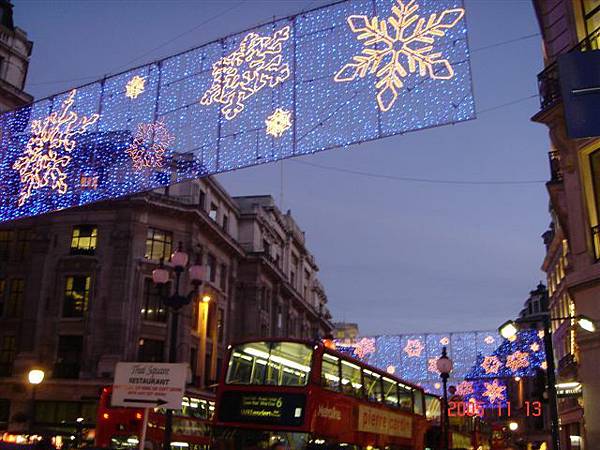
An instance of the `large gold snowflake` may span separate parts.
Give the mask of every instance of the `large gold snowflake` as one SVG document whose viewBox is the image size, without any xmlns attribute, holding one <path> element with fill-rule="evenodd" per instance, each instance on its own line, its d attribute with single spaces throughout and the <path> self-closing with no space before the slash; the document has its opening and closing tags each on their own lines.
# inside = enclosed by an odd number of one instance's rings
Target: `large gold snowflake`
<svg viewBox="0 0 600 450">
<path fill-rule="evenodd" d="M 268 117 L 265 121 L 267 134 L 277 138 L 281 137 L 292 125 L 291 112 L 281 108 L 277 108 L 272 115 Z"/>
<path fill-rule="evenodd" d="M 440 14 L 433 13 L 427 20 L 415 14 L 420 7 L 415 0 L 411 0 L 406 3 L 402 0 L 397 0 L 397 5 L 392 6 L 392 14 L 387 20 L 374 17 L 370 19 L 365 15 L 351 15 L 346 19 L 352 31 L 358 34 L 357 39 L 363 42 L 364 47 L 361 54 L 353 56 L 352 61 L 343 66 L 335 75 L 334 80 L 338 82 L 354 81 L 357 77 L 363 78 L 368 74 L 374 74 L 378 79 L 375 85 L 378 91 L 377 100 L 379 107 L 382 111 L 388 111 L 394 104 L 398 96 L 398 92 L 404 85 L 403 79 L 409 75 L 417 72 L 421 76 L 444 80 L 451 79 L 454 75 L 454 70 L 449 61 L 443 57 L 442 53 L 433 49 L 437 38 L 444 37 L 447 30 L 455 26 L 464 17 L 464 9 L 460 8 L 447 9 Z"/>
<path fill-rule="evenodd" d="M 68 186 L 66 182 L 67 175 L 65 170 L 73 158 L 69 154 L 74 150 L 76 143 L 75 136 L 82 134 L 99 119 L 98 114 L 80 118 L 76 112 L 70 110 L 74 102 L 76 91 L 74 88 L 63 102 L 59 111 L 53 113 L 41 120 L 32 120 L 31 125 L 31 135 L 23 155 L 16 159 L 12 167 L 19 172 L 21 187 L 18 198 L 18 205 L 22 207 L 34 191 L 47 186 L 61 194 L 66 193 Z"/>
<path fill-rule="evenodd" d="M 525 368 L 529 366 L 529 356 L 527 352 L 516 351 L 512 354 L 507 356 L 506 366 L 510 368 L 512 371 L 516 371 L 521 368 Z"/>
<path fill-rule="evenodd" d="M 232 120 L 245 109 L 244 101 L 246 100 L 267 86 L 273 88 L 288 79 L 290 75 L 290 69 L 287 63 L 284 63 L 282 54 L 283 44 L 290 36 L 290 26 L 286 26 L 276 31 L 272 36 L 261 36 L 255 33 L 249 33 L 242 40 L 238 49 L 213 64 L 212 73 L 213 78 L 211 87 L 203 94 L 200 103 L 204 105 L 219 103 L 223 105 L 221 110 L 226 120 Z"/>
<path fill-rule="evenodd" d="M 495 378 L 492 383 L 484 382 L 485 390 L 482 395 L 488 397 L 490 403 L 494 403 L 497 400 L 505 400 L 505 396 L 506 386 L 500 385 Z"/>
</svg>

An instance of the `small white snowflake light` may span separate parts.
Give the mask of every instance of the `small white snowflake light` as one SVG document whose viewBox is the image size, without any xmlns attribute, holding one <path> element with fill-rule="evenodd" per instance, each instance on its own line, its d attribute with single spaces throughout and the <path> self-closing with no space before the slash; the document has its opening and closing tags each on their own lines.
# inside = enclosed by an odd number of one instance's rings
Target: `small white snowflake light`
<svg viewBox="0 0 600 450">
<path fill-rule="evenodd" d="M 290 111 L 279 108 L 277 108 L 272 115 L 268 117 L 265 121 L 267 134 L 277 138 L 281 137 L 292 125 L 292 120 Z"/>
<path fill-rule="evenodd" d="M 131 99 L 135 99 L 145 91 L 145 82 L 146 82 L 145 78 L 137 75 L 130 79 L 126 86 L 126 96 Z"/>
<path fill-rule="evenodd" d="M 485 343 L 489 345 L 493 344 L 495 341 L 494 337 L 490 335 L 488 335 L 484 340 Z"/>
<path fill-rule="evenodd" d="M 391 365 L 389 365 L 386 370 L 388 374 L 394 374 L 396 370 L 395 366 Z"/>
</svg>

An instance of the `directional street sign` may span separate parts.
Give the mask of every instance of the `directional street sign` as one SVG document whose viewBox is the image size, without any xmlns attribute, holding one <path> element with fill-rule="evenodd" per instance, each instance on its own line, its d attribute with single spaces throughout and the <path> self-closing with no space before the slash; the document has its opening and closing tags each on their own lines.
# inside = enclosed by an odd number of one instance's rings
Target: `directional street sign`
<svg viewBox="0 0 600 450">
<path fill-rule="evenodd" d="M 116 367 L 111 403 L 113 407 L 117 406 L 143 408 L 163 407 L 170 409 L 181 409 L 182 399 L 184 394 L 187 371 L 187 364 L 147 363 L 131 363 L 119 362 Z"/>
</svg>

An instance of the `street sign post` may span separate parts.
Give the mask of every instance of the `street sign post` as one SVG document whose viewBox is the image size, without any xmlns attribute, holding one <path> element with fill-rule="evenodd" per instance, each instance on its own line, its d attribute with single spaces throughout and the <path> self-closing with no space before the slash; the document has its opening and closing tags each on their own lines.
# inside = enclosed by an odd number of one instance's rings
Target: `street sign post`
<svg viewBox="0 0 600 450">
<path fill-rule="evenodd" d="M 180 410 L 182 403 L 182 398 L 184 394 L 187 371 L 187 364 L 157 363 L 129 363 L 121 362 L 116 365 L 111 405 L 115 406 L 144 408 L 163 407 L 169 409 Z"/>
</svg>

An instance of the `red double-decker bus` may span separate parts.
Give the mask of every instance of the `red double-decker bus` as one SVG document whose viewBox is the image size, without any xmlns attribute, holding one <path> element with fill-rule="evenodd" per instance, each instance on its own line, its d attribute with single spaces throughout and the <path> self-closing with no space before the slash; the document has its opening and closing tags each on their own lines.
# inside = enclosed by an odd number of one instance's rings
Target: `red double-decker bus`
<svg viewBox="0 0 600 450">
<path fill-rule="evenodd" d="M 425 415 L 424 393 L 422 389 L 318 343 L 296 340 L 267 339 L 259 341 L 248 341 L 229 347 L 226 366 L 219 384 L 215 425 L 215 447 L 219 449 L 268 449 L 280 444 L 282 448 L 297 450 L 342 448 L 352 450 L 374 448 L 400 450 L 423 449 L 427 425 Z"/>
<path fill-rule="evenodd" d="M 105 387 L 102 392 L 97 411 L 97 423 L 95 435 L 95 447 L 118 449 L 137 449 L 141 440 L 144 409 L 111 407 L 111 399 L 112 387 Z M 173 421 L 172 447 L 181 450 L 206 450 L 210 448 L 211 434 L 211 422 L 215 408 L 214 396 L 186 393 L 182 402 L 182 409 L 174 412 Z M 157 408 L 149 410 L 144 449 L 155 450 L 162 448 L 165 421 L 164 410 Z"/>
</svg>

